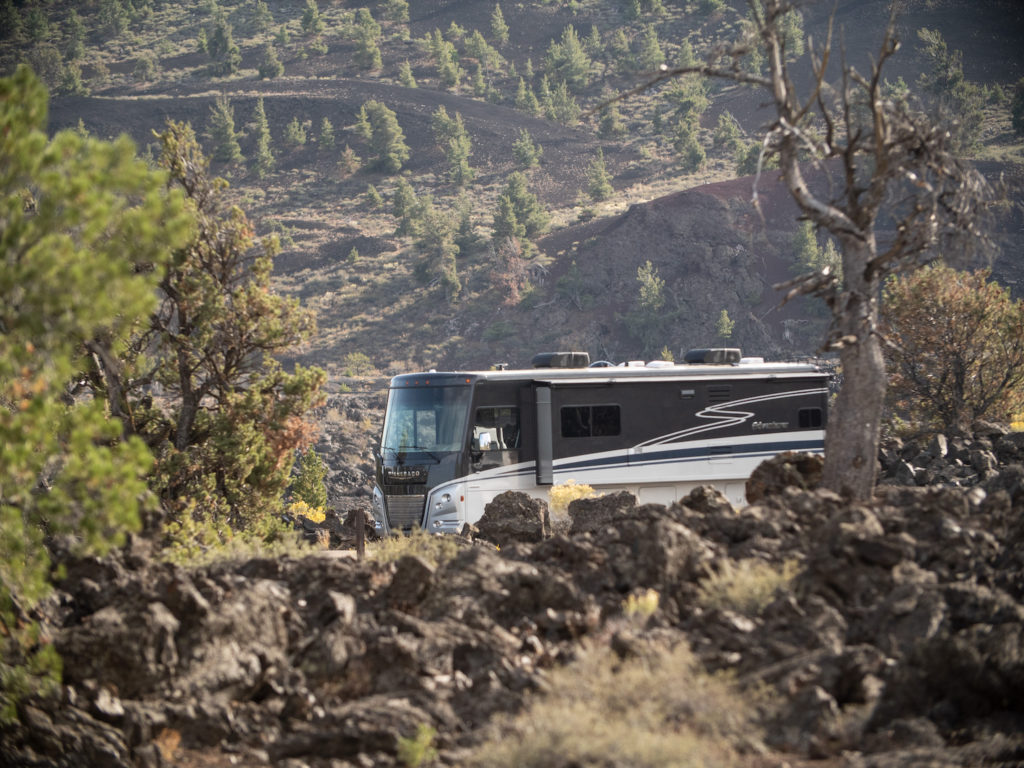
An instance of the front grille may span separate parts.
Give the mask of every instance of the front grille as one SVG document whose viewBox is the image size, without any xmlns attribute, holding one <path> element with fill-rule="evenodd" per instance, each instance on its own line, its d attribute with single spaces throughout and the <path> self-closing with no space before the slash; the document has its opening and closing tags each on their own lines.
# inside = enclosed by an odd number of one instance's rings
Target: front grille
<svg viewBox="0 0 1024 768">
<path fill-rule="evenodd" d="M 387 495 L 386 500 L 386 508 L 390 527 L 394 529 L 407 529 L 422 525 L 426 495 Z"/>
</svg>

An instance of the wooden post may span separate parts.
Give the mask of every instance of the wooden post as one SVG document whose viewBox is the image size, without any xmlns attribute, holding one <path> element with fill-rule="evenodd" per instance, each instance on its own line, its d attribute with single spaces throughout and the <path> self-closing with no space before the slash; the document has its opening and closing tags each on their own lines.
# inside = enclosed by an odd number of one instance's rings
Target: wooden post
<svg viewBox="0 0 1024 768">
<path fill-rule="evenodd" d="M 358 561 L 363 561 L 365 556 L 365 514 L 363 508 L 358 508 L 352 511 L 354 526 L 355 524 L 356 552 Z"/>
</svg>

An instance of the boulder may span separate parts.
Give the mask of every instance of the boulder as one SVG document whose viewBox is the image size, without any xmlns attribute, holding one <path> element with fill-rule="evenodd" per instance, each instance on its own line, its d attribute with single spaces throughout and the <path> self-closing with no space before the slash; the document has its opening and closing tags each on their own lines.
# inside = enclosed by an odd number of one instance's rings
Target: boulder
<svg viewBox="0 0 1024 768">
<path fill-rule="evenodd" d="M 535 543 L 541 541 L 549 535 L 550 521 L 547 503 L 521 492 L 508 491 L 499 495 L 485 506 L 484 514 L 476 524 L 477 533 L 479 537 L 500 547 L 504 547 L 514 543 Z"/>
<path fill-rule="evenodd" d="M 763 462 L 756 468 L 747 481 L 745 492 L 748 503 L 753 504 L 771 496 L 780 494 L 785 488 L 794 487 L 802 489 L 815 489 L 820 483 L 822 474 L 823 460 L 820 455 L 795 452 L 784 452 Z"/>
</svg>

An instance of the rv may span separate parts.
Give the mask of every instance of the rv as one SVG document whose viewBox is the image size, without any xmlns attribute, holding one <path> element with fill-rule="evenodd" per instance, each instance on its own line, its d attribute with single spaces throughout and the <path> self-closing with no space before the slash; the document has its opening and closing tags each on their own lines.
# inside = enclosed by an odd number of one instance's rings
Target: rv
<svg viewBox="0 0 1024 768">
<path fill-rule="evenodd" d="M 587 353 L 546 353 L 535 356 L 532 369 L 417 373 L 395 376 L 391 381 L 376 463 L 372 509 L 379 534 L 420 528 L 437 533 L 457 532 L 480 519 L 487 504 L 504 491 L 515 490 L 546 500 L 549 487 L 570 481 L 592 486 L 599 493 L 627 490 L 643 503 L 671 504 L 699 485 L 715 485 L 736 507 L 744 504 L 745 482 L 760 462 L 783 451 L 823 452 L 829 375 L 810 363 L 781 363 L 741 357 L 739 349 L 708 349 L 688 351 L 682 364 L 666 362 L 590 363 Z"/>
</svg>

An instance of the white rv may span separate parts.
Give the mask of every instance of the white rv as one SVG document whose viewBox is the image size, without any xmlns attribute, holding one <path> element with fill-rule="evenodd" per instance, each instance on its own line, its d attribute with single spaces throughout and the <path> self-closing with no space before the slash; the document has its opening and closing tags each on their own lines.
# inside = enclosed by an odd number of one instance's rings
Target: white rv
<svg viewBox="0 0 1024 768">
<path fill-rule="evenodd" d="M 532 369 L 459 372 L 426 372 L 395 376 L 391 382 L 376 464 L 372 509 L 380 533 L 422 527 L 430 532 L 456 532 L 480 519 L 487 504 L 503 491 L 514 490 L 545 499 L 550 485 L 573 481 L 590 485 L 598 492 L 630 491 L 642 503 L 673 503 L 698 485 L 714 485 L 736 505 L 743 505 L 746 480 L 761 461 L 783 451 L 823 452 L 829 375 L 810 363 L 768 363 L 759 358 L 742 358 L 738 349 L 709 349 L 688 352 L 683 363 L 590 363 L 586 353 L 548 353 L 535 356 Z"/>
</svg>

